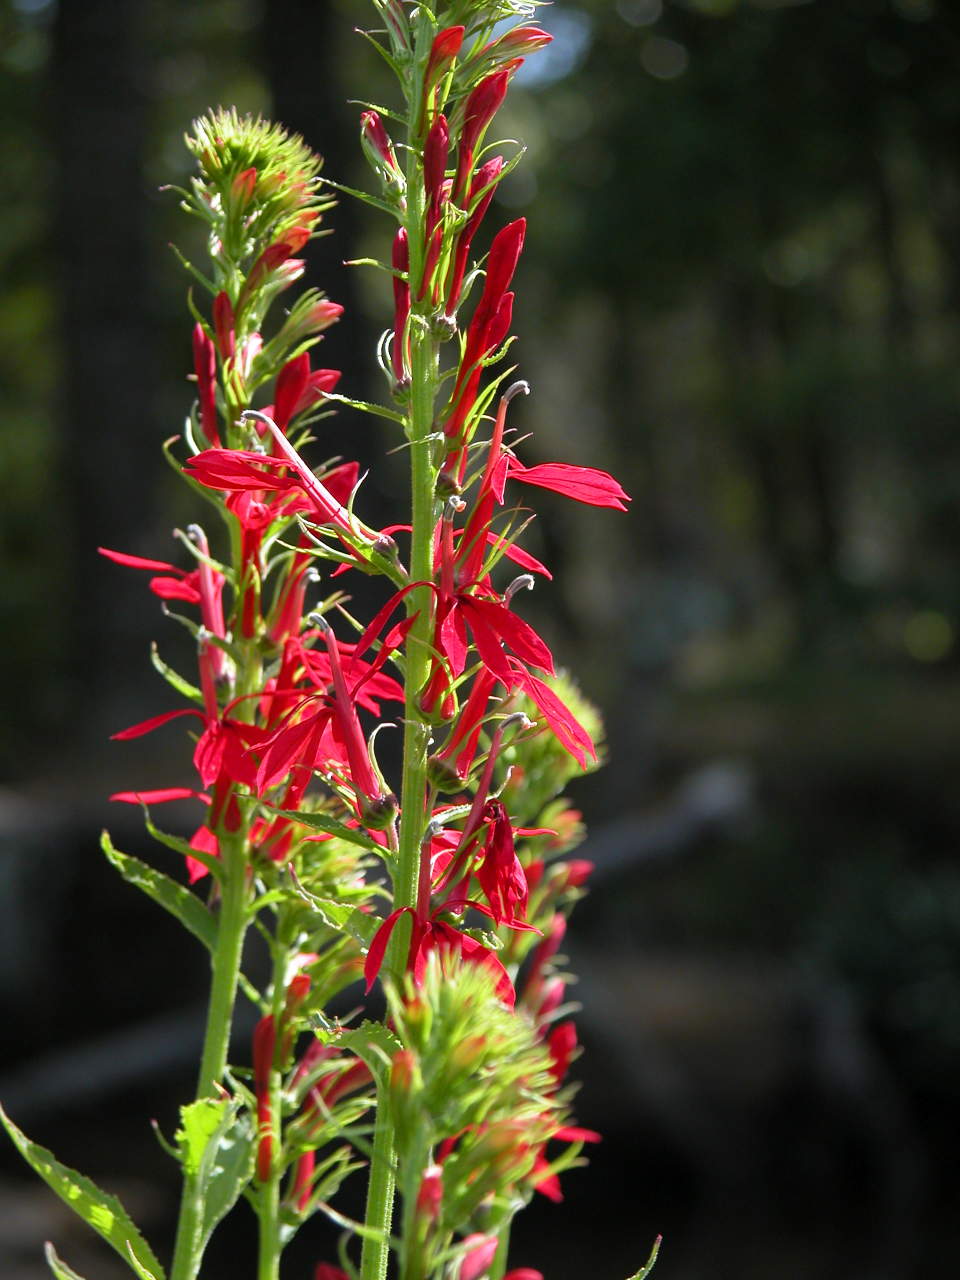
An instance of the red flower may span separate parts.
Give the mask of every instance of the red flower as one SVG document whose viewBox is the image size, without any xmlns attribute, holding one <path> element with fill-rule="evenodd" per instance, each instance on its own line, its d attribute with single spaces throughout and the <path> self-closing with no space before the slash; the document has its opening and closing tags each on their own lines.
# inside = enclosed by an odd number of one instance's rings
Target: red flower
<svg viewBox="0 0 960 1280">
<path fill-rule="evenodd" d="M 435 918 L 436 912 L 422 919 L 412 907 L 404 907 L 393 912 L 383 921 L 371 942 L 364 966 L 367 991 L 371 990 L 382 965 L 392 932 L 402 916 L 410 915 L 412 923 L 411 938 L 406 967 L 413 973 L 416 984 L 422 982 L 429 954 L 433 952 L 458 954 L 464 962 L 478 964 L 487 969 L 493 977 L 496 995 L 512 1009 L 515 1002 L 515 993 L 510 978 L 496 954 L 468 935 L 461 932 L 448 923 Z"/>
</svg>

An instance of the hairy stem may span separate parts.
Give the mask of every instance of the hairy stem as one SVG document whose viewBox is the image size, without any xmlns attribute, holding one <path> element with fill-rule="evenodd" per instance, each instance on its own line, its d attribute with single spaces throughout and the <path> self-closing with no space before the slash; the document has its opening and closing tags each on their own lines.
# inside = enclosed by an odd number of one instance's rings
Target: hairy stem
<svg viewBox="0 0 960 1280">
<path fill-rule="evenodd" d="M 212 980 L 201 1064 L 195 1096 L 197 1100 L 213 1096 L 226 1067 L 244 939 L 248 922 L 247 909 L 249 892 L 246 877 L 245 832 L 221 837 L 220 843 L 223 874 L 221 885 L 222 898 L 216 944 L 211 960 Z M 202 1255 L 201 1233 L 204 1205 L 194 1181 L 188 1177 L 184 1184 L 170 1280 L 195 1280 L 199 1271 Z"/>
</svg>

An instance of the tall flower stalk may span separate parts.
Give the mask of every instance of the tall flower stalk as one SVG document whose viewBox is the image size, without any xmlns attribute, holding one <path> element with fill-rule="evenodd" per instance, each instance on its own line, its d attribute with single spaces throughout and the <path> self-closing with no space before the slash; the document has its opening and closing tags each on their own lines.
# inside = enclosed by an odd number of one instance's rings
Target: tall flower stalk
<svg viewBox="0 0 960 1280">
<path fill-rule="evenodd" d="M 521 502 L 538 486 L 591 505 L 625 511 L 628 498 L 612 476 L 588 467 L 522 461 L 508 421 L 512 401 L 530 388 L 511 377 L 513 281 L 527 230 L 523 218 L 495 227 L 495 189 L 520 158 L 517 146 L 487 142 L 519 65 L 550 39 L 509 0 L 455 0 L 435 5 L 372 0 L 380 26 L 367 34 L 397 77 L 397 108 L 364 110 L 358 124 L 377 190 L 355 194 L 391 219 L 392 322 L 378 346 L 388 402 L 364 405 L 336 391 L 339 373 L 312 365 L 314 348 L 342 310 L 313 288 L 289 300 L 305 266 L 298 256 L 331 204 L 316 156 L 277 126 L 219 109 L 196 123 L 187 141 L 198 167 L 182 205 L 206 230 L 206 263 L 190 263 L 194 405 L 166 457 L 213 516 L 176 533 L 185 565 L 101 548 L 118 565 L 144 571 L 166 614 L 189 631 L 196 645 L 196 674 L 175 673 L 154 650 L 153 665 L 186 703 L 116 733 L 125 742 L 185 718 L 194 732 L 194 785 L 115 793 L 112 800 L 142 806 L 149 835 L 181 861 L 187 882 L 118 851 L 104 834 L 103 850 L 122 875 L 181 921 L 210 954 L 210 997 L 196 1090 L 167 1149 L 181 1166 L 184 1190 L 169 1272 L 118 1203 L 4 1122 L 29 1163 L 113 1246 L 142 1280 L 197 1280 L 211 1233 L 242 1196 L 258 1218 L 257 1280 L 278 1280 L 283 1247 L 316 1212 L 343 1228 L 338 1263 L 318 1262 L 315 1280 L 504 1280 L 511 1220 L 535 1193 L 562 1199 L 559 1177 L 599 1135 L 571 1124 L 568 1070 L 578 1050 L 561 950 L 568 917 L 592 867 L 568 855 L 583 835 L 579 816 L 560 795 L 570 779 L 598 763 L 599 721 L 518 607 L 521 594 L 551 573 L 519 542 L 533 515 Z M 410 461 L 410 504 L 385 531 L 364 522 L 357 464 L 336 459 L 316 467 L 303 456 L 333 406 L 378 414 L 394 427 Z M 386 778 L 375 751 L 388 704 L 404 726 L 400 777 Z M 355 619 L 344 591 L 352 572 L 382 579 L 382 602 L 371 619 Z M 382 984 L 387 1013 L 340 1022 L 331 1009 L 354 983 L 369 997 Z M 156 826 L 154 807 L 174 800 L 199 805 L 200 823 L 188 839 Z M 366 1219 L 352 1223 L 331 1204 L 346 1177 L 367 1176 Z M 252 1043 L 241 1048 L 231 1033 L 238 996 L 257 1010 Z M 254 929 L 270 956 L 266 976 L 245 964 L 244 941 Z M 48 1261 L 59 1280 L 76 1277 L 48 1246 Z"/>
</svg>

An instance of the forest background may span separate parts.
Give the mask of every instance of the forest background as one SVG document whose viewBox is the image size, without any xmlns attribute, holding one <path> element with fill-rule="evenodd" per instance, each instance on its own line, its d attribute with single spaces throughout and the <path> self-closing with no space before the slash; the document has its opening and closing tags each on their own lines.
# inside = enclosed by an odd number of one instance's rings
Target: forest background
<svg viewBox="0 0 960 1280">
<path fill-rule="evenodd" d="M 556 40 L 517 81 L 503 129 L 528 143 L 528 160 L 503 187 L 499 219 L 530 219 L 518 280 L 517 357 L 534 393 L 515 413 L 543 458 L 590 463 L 615 473 L 635 499 L 629 517 L 604 519 L 543 499 L 539 538 L 561 581 L 532 619 L 607 714 L 611 762 L 575 792 L 588 820 L 597 887 L 575 916 L 569 947 L 583 982 L 580 1121 L 606 1133 L 588 1171 L 570 1176 L 564 1209 L 543 1204 L 517 1227 L 516 1255 L 556 1279 L 626 1274 L 662 1230 L 664 1278 L 947 1276 L 958 1242 L 953 1132 L 960 1117 L 960 788 L 960 12 L 934 0 L 577 0 L 538 11 Z M 193 117 L 219 102 L 267 114 L 303 134 L 335 179 L 362 185 L 356 97 L 377 101 L 382 74 L 354 28 L 371 20 L 360 0 L 0 0 L 0 263 L 2 717 L 0 721 L 0 1096 L 31 1134 L 118 1189 L 159 1239 L 170 1219 L 174 1182 L 146 1118 L 169 1122 L 188 1090 L 204 988 L 202 957 L 172 949 L 167 923 L 100 864 L 97 833 L 109 821 L 121 846 L 139 852 L 138 815 L 110 811 L 109 792 L 168 779 L 186 762 L 175 736 L 134 753 L 107 741 L 116 728 L 158 710 L 163 687 L 148 670 L 151 638 L 174 660 L 177 644 L 142 586 L 95 556 L 97 544 L 166 560 L 172 527 L 191 518 L 158 446 L 178 430 L 192 394 L 187 282 L 166 242 L 191 250 L 193 230 L 163 187 L 190 174 L 182 135 Z M 343 199 L 310 252 L 309 280 L 347 308 L 321 350 L 351 395 L 376 399 L 374 342 L 391 315 L 386 282 L 342 261 L 385 251 L 362 207 Z M 7 1280 L 39 1277 L 38 1241 L 74 1229 L 8 1152 L 0 1181 L 0 1259 Z M 403 476 L 376 425 L 345 412 L 321 427 L 371 470 L 365 501 L 389 520 Z M 211 1252 L 211 1280 L 228 1275 L 246 1247 L 241 1231 Z M 325 1249 L 315 1240 L 298 1253 L 304 1274 Z"/>
</svg>

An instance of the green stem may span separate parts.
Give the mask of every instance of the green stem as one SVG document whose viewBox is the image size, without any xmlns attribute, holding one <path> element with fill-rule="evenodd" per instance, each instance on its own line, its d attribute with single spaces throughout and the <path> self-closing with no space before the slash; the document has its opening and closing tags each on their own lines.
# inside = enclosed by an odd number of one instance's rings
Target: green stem
<svg viewBox="0 0 960 1280">
<path fill-rule="evenodd" d="M 277 922 L 273 950 L 273 962 L 271 1011 L 277 1040 L 273 1066 L 269 1078 L 269 1107 L 272 1159 L 270 1177 L 260 1186 L 257 1202 L 258 1226 L 259 1231 L 257 1280 L 278 1280 L 282 1247 L 280 1239 L 280 1187 L 282 1175 L 282 1071 L 275 1065 L 284 1034 L 283 1013 L 286 994 L 284 979 L 295 933 L 291 936 L 288 912 L 282 912 Z"/>
<path fill-rule="evenodd" d="M 213 1096 L 226 1067 L 243 944 L 247 926 L 248 888 L 246 878 L 245 832 L 221 837 L 221 856 L 223 865 L 222 896 L 216 944 L 211 960 L 212 980 L 201 1064 L 195 1096 L 197 1100 Z M 170 1280 L 196 1280 L 202 1255 L 201 1233 L 204 1205 L 194 1180 L 187 1178 L 184 1185 Z"/>
<path fill-rule="evenodd" d="M 416 615 L 405 645 L 405 707 L 399 846 L 393 884 L 393 909 L 416 906 L 427 787 L 427 760 L 430 731 L 419 703 L 429 672 L 434 613 L 431 587 L 422 584 L 407 595 L 408 616 Z M 411 461 L 411 537 L 410 582 L 425 584 L 433 582 L 433 532 L 438 514 L 433 443 L 434 406 L 439 384 L 438 343 L 430 330 L 429 298 L 422 304 L 414 302 L 410 319 L 411 385 L 407 431 Z M 389 1235 L 393 1217 L 397 1156 L 392 1121 L 385 1098 L 386 1080 L 380 1085 L 365 1222 L 377 1235 L 363 1238 L 360 1280 L 385 1280 L 389 1261 Z M 407 132 L 409 146 L 406 170 L 407 204 L 405 222 L 408 242 L 411 295 L 415 295 L 422 273 L 425 233 L 425 205 L 419 113 L 422 93 L 419 75 L 414 74 L 409 85 Z M 411 930 L 403 920 L 392 938 L 385 968 L 401 973 Z M 419 23 L 414 63 L 422 70 L 427 60 L 431 36 L 428 22 Z"/>
<path fill-rule="evenodd" d="M 389 1114 L 387 1098 L 388 1078 L 384 1077 L 378 1088 L 378 1102 L 365 1217 L 365 1226 L 381 1233 L 377 1238 L 365 1236 L 362 1243 L 361 1260 L 361 1280 L 386 1280 L 389 1259 L 389 1231 L 392 1223 L 396 1168 L 393 1127 Z"/>
<path fill-rule="evenodd" d="M 275 1169 L 268 1181 L 261 1186 L 258 1203 L 259 1233 L 257 1280 L 278 1280 L 281 1248 L 279 1239 L 280 1187 L 280 1173 Z M 280 1103 L 280 1074 L 274 1070 L 271 1074 L 271 1114 L 273 1118 L 273 1149 L 275 1161 L 279 1153 L 280 1132 L 277 1120 Z"/>
<path fill-rule="evenodd" d="M 505 1274 L 509 1251 L 511 1218 L 507 1217 L 499 1231 L 499 1237 L 498 1248 L 488 1273 L 489 1280 L 501 1280 Z"/>
</svg>

